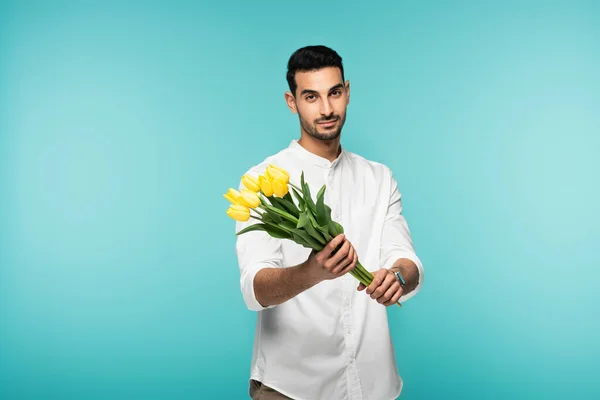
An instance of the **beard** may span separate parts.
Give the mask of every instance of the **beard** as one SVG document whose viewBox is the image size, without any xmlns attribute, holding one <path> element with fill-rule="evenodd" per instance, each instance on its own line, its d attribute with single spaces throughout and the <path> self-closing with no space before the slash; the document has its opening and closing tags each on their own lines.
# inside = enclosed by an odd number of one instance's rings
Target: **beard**
<svg viewBox="0 0 600 400">
<path fill-rule="evenodd" d="M 302 117 L 302 115 L 298 112 L 300 123 L 303 130 L 310 136 L 316 139 L 325 141 L 326 140 L 333 140 L 338 138 L 341 134 L 342 129 L 345 122 L 345 114 L 342 119 L 339 115 L 332 115 L 331 117 L 318 119 L 313 122 L 312 123 Z M 323 128 L 322 127 L 320 132 L 318 123 L 329 122 L 327 121 L 339 120 L 339 126 L 334 130 Z"/>
</svg>

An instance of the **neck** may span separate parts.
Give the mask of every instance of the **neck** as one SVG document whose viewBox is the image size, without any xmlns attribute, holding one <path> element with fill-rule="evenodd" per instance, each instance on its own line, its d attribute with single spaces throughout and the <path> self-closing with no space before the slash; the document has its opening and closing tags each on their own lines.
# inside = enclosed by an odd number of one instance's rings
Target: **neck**
<svg viewBox="0 0 600 400">
<path fill-rule="evenodd" d="M 298 141 L 299 144 L 307 150 L 311 152 L 332 162 L 338 157 L 341 152 L 340 139 L 340 135 L 336 139 L 326 140 L 322 140 L 316 139 L 309 135 L 302 132 L 301 137 Z"/>
</svg>

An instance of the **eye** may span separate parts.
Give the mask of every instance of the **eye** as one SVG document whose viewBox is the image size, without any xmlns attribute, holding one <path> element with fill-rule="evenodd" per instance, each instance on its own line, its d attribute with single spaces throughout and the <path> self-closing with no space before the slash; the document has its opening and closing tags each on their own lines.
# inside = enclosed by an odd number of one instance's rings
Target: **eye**
<svg viewBox="0 0 600 400">
<path fill-rule="evenodd" d="M 334 96 L 337 96 L 341 94 L 341 91 L 338 89 L 335 90 L 330 93 Z"/>
<path fill-rule="evenodd" d="M 311 101 L 315 99 L 315 96 L 313 95 L 308 95 L 304 98 L 308 101 Z"/>
</svg>

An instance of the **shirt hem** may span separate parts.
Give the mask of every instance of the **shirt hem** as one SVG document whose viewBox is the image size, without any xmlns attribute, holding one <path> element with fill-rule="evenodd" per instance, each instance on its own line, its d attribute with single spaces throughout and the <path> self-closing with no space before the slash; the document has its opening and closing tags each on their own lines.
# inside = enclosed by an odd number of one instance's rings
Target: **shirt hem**
<svg viewBox="0 0 600 400">
<path fill-rule="evenodd" d="M 304 398 L 295 396 L 286 390 L 282 390 L 281 388 L 276 385 L 273 385 L 256 374 L 251 374 L 250 379 L 251 381 L 252 379 L 262 383 L 269 387 L 294 400 L 310 400 Z M 403 385 L 404 383 L 402 379 L 400 379 L 400 386 L 398 391 L 396 395 L 387 400 L 397 400 L 401 393 L 403 389 Z"/>
<path fill-rule="evenodd" d="M 289 397 L 294 400 L 310 400 L 305 398 L 302 397 L 298 397 L 292 394 L 286 390 L 282 390 L 278 385 L 274 385 L 267 381 L 257 375 L 252 374 L 250 378 L 258 381 L 273 389 L 286 396 Z"/>
</svg>

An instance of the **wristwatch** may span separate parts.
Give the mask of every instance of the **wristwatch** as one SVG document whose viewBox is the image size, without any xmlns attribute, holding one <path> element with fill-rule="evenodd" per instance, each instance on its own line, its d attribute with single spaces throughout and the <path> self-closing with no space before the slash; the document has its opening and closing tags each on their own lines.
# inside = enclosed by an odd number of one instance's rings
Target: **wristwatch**
<svg viewBox="0 0 600 400">
<path fill-rule="evenodd" d="M 405 285 L 405 281 L 400 272 L 396 271 L 392 271 L 400 283 L 400 284 L 403 288 Z"/>
</svg>

